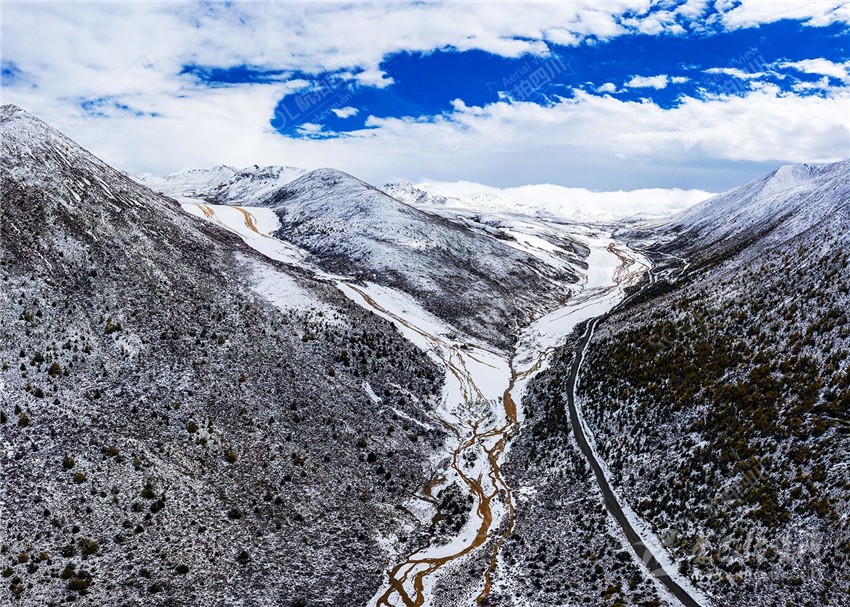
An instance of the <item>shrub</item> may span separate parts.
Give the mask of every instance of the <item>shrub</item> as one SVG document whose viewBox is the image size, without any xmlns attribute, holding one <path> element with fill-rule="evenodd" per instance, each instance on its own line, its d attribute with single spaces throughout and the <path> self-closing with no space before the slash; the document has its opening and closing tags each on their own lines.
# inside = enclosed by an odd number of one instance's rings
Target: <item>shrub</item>
<svg viewBox="0 0 850 607">
<path fill-rule="evenodd" d="M 79 542 L 82 554 L 87 556 L 96 554 L 100 549 L 99 543 L 90 538 L 81 538 Z"/>
<path fill-rule="evenodd" d="M 69 470 L 74 467 L 75 463 L 75 460 L 71 457 L 67 455 L 66 454 L 63 458 L 62 463 L 63 469 L 68 470 Z"/>
<path fill-rule="evenodd" d="M 75 591 L 79 592 L 87 590 L 91 583 L 91 578 L 87 576 L 81 577 L 79 576 L 69 579 L 67 586 L 68 590 Z"/>
</svg>

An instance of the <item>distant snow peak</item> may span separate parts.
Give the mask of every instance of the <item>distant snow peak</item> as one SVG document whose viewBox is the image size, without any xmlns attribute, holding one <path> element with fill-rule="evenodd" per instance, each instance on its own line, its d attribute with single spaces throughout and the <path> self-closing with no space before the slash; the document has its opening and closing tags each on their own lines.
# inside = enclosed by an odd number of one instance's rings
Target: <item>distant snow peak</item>
<svg viewBox="0 0 850 607">
<path fill-rule="evenodd" d="M 578 222 L 609 223 L 627 219 L 664 219 L 711 196 L 710 192 L 699 190 L 665 189 L 658 188 L 627 191 L 598 192 L 580 188 L 573 188 L 552 184 L 537 184 L 506 188 L 498 188 L 477 183 L 464 181 L 452 182 L 423 182 L 415 185 L 407 181 L 400 181 L 383 186 L 386 191 L 403 202 L 422 208 L 437 207 L 448 207 L 470 211 L 491 212 L 510 212 L 534 216 L 544 216 L 566 221 Z"/>
<path fill-rule="evenodd" d="M 250 205 L 253 201 L 266 197 L 274 191 L 307 173 L 306 169 L 288 166 L 260 166 L 256 164 L 240 169 L 225 165 L 220 165 L 207 169 L 192 169 L 175 173 L 164 177 L 142 176 L 138 180 L 145 185 L 166 195 L 177 198 L 198 198 L 209 202 Z"/>
</svg>

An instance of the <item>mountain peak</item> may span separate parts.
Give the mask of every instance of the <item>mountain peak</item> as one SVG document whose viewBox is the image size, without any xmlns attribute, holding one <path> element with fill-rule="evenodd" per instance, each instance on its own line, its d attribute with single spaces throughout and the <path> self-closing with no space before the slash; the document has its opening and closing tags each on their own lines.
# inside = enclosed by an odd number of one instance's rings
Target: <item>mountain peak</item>
<svg viewBox="0 0 850 607">
<path fill-rule="evenodd" d="M 795 185 L 805 182 L 823 175 L 835 172 L 842 172 L 846 173 L 850 168 L 850 159 L 833 163 L 803 163 L 784 165 L 778 168 L 768 176 L 771 182 L 781 185 Z"/>
<path fill-rule="evenodd" d="M 301 168 L 283 165 L 260 166 L 256 164 L 239 169 L 229 165 L 221 164 L 208 169 L 192 169 L 171 174 L 165 177 L 143 176 L 140 181 L 155 190 L 172 197 L 183 198 L 196 198 L 215 203 L 222 202 L 249 206 L 257 204 L 282 187 L 305 174 L 306 170 Z"/>
<path fill-rule="evenodd" d="M 398 208 L 407 206 L 381 190 L 341 170 L 326 167 L 317 169 L 304 174 L 270 193 L 264 198 L 257 198 L 255 203 L 264 206 L 277 207 L 294 198 L 317 200 L 332 200 L 339 204 L 343 203 L 349 213 L 356 209 L 363 212 L 371 208 Z"/>
<path fill-rule="evenodd" d="M 41 174 L 52 168 L 57 174 L 78 167 L 81 161 L 92 167 L 97 166 L 97 170 L 106 170 L 108 166 L 50 125 L 16 105 L 9 104 L 0 106 L 0 142 L 2 142 L 3 161 L 11 174 L 30 175 L 36 166 Z"/>
<path fill-rule="evenodd" d="M 27 112 L 18 106 L 13 104 L 4 104 L 0 106 L 0 119 L 3 119 L 9 116 L 19 113 L 28 114 Z"/>
<path fill-rule="evenodd" d="M 350 174 L 340 170 L 328 167 L 323 167 L 309 172 L 303 175 L 301 179 L 317 180 L 331 184 L 336 184 L 346 182 L 355 182 L 360 184 L 367 185 L 366 183 Z"/>
<path fill-rule="evenodd" d="M 5 104 L 0 107 L 0 122 L 6 122 L 12 120 L 16 121 L 17 125 L 14 130 L 19 133 L 24 129 L 23 125 L 26 124 L 33 128 L 41 128 L 45 133 L 50 132 L 54 133 L 56 136 L 65 138 L 58 131 L 29 112 L 18 106 L 13 104 Z"/>
<path fill-rule="evenodd" d="M 787 239 L 829 219 L 840 209 L 846 209 L 848 191 L 847 178 L 850 173 L 850 160 L 825 164 L 798 164 L 782 166 L 771 173 L 742 186 L 713 197 L 684 211 L 675 219 L 674 224 L 693 241 L 694 250 L 713 244 L 743 237 L 753 238 L 760 234 L 770 234 L 766 237 L 771 242 Z"/>
</svg>

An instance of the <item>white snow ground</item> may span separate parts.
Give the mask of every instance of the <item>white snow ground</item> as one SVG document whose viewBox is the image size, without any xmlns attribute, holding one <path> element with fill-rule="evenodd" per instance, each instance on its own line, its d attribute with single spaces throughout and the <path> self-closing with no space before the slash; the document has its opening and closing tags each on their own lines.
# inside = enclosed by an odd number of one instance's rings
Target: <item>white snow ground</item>
<svg viewBox="0 0 850 607">
<path fill-rule="evenodd" d="M 210 220 L 240 236 L 246 244 L 271 259 L 300 266 L 306 263 L 307 254 L 295 246 L 270 236 L 275 231 L 281 226 L 274 211 L 268 208 L 252 207 L 248 209 L 240 207 L 224 205 L 212 205 L 200 202 L 195 199 L 182 197 L 178 200 L 185 211 L 195 216 Z"/>
</svg>

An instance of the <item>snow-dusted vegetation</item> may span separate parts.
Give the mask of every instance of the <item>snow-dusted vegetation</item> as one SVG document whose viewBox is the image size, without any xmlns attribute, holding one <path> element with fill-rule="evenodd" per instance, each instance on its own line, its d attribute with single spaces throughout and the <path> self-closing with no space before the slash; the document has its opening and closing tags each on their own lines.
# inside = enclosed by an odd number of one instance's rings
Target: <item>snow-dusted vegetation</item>
<svg viewBox="0 0 850 607">
<path fill-rule="evenodd" d="M 625 498 L 665 541 L 680 570 L 723 605 L 844 605 L 848 595 L 848 488 L 850 384 L 850 326 L 846 312 L 850 307 L 850 195 L 847 162 L 830 165 L 785 167 L 768 176 L 689 210 L 671 226 L 676 238 L 663 249 L 687 254 L 691 262 L 677 280 L 660 282 L 643 297 L 602 324 L 590 352 L 582 384 L 584 407 L 598 446 Z"/>
<path fill-rule="evenodd" d="M 381 537 L 400 536 L 407 517 L 400 508 L 430 476 L 429 462 L 446 438 L 445 430 L 428 421 L 441 391 L 441 375 L 425 355 L 384 322 L 302 271 L 268 261 L 221 228 L 186 215 L 181 208 L 114 171 L 50 128 L 14 107 L 2 109 L 2 193 L 0 365 L 0 433 L 2 437 L 0 501 L 1 604 L 53 605 L 72 600 L 84 605 L 219 604 L 301 604 L 318 599 L 357 605 L 376 592 L 386 561 L 397 557 L 378 542 Z M 428 529 L 415 527 L 399 544 L 417 546 Z M 275 297 L 270 303 L 264 291 L 277 274 Z"/>
</svg>

